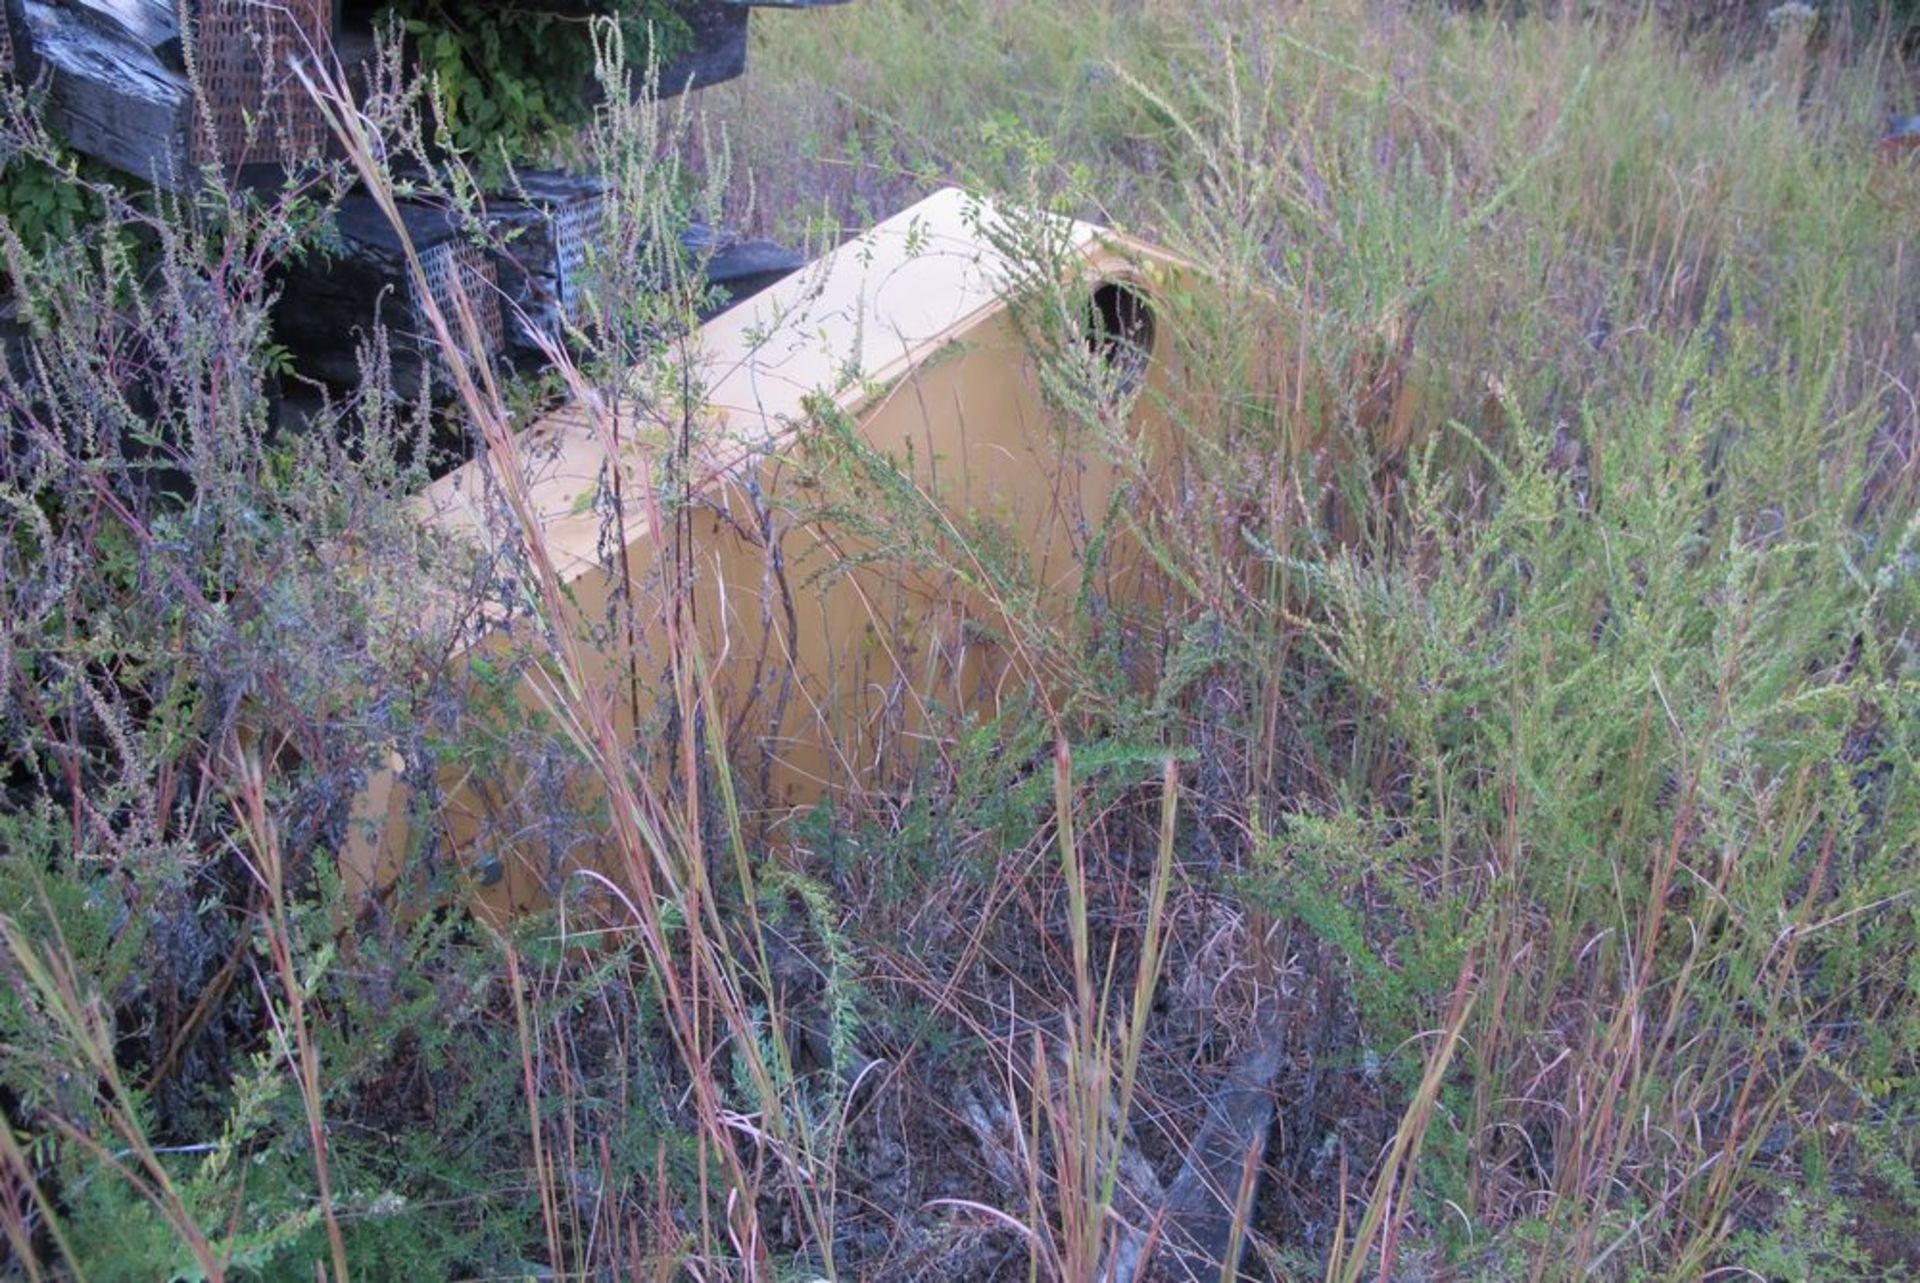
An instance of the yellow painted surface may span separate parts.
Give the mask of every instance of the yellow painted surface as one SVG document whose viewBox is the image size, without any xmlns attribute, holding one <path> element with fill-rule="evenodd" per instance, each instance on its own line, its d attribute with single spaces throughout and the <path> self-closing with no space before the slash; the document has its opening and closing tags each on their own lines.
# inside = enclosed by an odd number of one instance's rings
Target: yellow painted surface
<svg viewBox="0 0 1920 1283">
<path fill-rule="evenodd" d="M 618 412 L 571 404 L 520 436 L 518 460 L 548 548 L 578 612 L 564 626 L 588 629 L 631 620 L 592 654 L 606 666 L 593 676 L 623 735 L 658 734 L 667 662 L 664 577 L 682 554 L 690 615 L 712 673 L 713 707 L 755 819 L 776 819 L 832 794 L 897 784 L 930 747 L 934 708 L 991 716 L 1047 678 L 1011 649 L 999 606 L 941 560 L 967 565 L 968 549 L 1017 548 L 1043 611 L 1066 616 L 1085 589 L 1088 543 L 1102 523 L 1119 480 L 1099 449 L 1063 428 L 1066 417 L 1050 405 L 1009 301 L 1011 268 L 980 229 L 994 214 L 949 188 L 702 328 L 695 365 L 705 389 L 691 449 L 688 520 L 657 539 L 645 487 L 659 478 L 672 435 Z M 603 866 L 596 842 L 554 852 L 538 836 L 491 831 L 525 781 L 510 765 L 440 771 L 446 840 L 457 855 L 505 851 L 479 895 L 488 910 L 512 912 L 547 900 L 570 868 Z M 880 554 L 863 519 L 883 507 L 825 460 L 832 439 L 818 416 L 830 405 L 867 449 L 894 461 L 927 503 L 929 529 L 950 528 L 939 559 Z M 350 889 L 391 884 L 407 851 L 407 792 L 389 771 L 361 795 L 345 863 Z M 1185 271 L 1170 259 L 1084 224 L 1059 224 L 1066 261 L 1085 281 L 1123 281 L 1148 299 Z M 428 523 L 482 545 L 523 535 L 488 498 L 487 461 L 477 461 L 437 481 L 420 499 Z M 1162 333 L 1136 393 L 1115 404 L 1125 432 L 1149 434 L 1148 455 L 1165 450 L 1164 405 L 1179 383 Z M 1138 554 L 1115 543 L 1100 560 L 1096 590 L 1105 601 L 1132 601 L 1147 591 Z M 463 658 L 505 654 L 530 628 L 501 600 L 491 632 L 473 639 Z M 580 815 L 591 815 L 596 791 L 585 778 L 566 784 Z M 609 609 L 623 584 L 633 585 L 631 613 Z M 627 502 L 616 510 L 607 493 L 617 470 Z M 528 709 L 542 703 L 530 684 L 520 694 Z M 637 755 L 664 765 L 668 750 Z"/>
</svg>

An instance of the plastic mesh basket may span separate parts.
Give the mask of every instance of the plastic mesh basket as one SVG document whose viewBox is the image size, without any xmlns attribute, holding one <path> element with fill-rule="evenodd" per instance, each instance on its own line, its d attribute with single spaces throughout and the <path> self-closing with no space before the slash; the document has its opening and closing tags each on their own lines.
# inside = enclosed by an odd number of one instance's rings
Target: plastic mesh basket
<svg viewBox="0 0 1920 1283">
<path fill-rule="evenodd" d="M 589 245 L 603 234 L 605 223 L 605 206 L 601 193 L 593 192 L 561 204 L 553 211 L 555 250 L 560 305 L 569 320 L 578 321 L 581 317 Z"/>
<path fill-rule="evenodd" d="M 529 355 L 542 353 L 544 340 L 560 341 L 569 323 L 583 320 L 583 287 L 592 245 L 604 238 L 606 204 L 599 182 L 589 177 L 553 171 L 525 171 L 517 176 L 514 192 L 488 197 L 485 219 L 495 238 L 493 254 L 506 301 L 504 310 L 510 332 L 509 342 Z"/>
<path fill-rule="evenodd" d="M 196 164 L 215 162 L 228 167 L 255 164 L 291 165 L 325 151 L 330 139 L 324 117 L 294 73 L 293 62 L 331 56 L 332 0 L 201 0 L 194 19 L 194 46 L 198 72 L 212 126 L 210 134 L 204 116 L 194 123 L 192 157 Z"/>
<path fill-rule="evenodd" d="M 461 301 L 470 310 L 489 359 L 496 357 L 505 345 L 504 317 L 494 264 L 484 250 L 466 239 L 452 238 L 420 250 L 420 259 L 433 302 L 438 306 L 455 341 L 463 339 L 463 327 L 460 319 Z M 416 300 L 416 311 L 422 336 L 432 334 L 423 308 Z"/>
</svg>

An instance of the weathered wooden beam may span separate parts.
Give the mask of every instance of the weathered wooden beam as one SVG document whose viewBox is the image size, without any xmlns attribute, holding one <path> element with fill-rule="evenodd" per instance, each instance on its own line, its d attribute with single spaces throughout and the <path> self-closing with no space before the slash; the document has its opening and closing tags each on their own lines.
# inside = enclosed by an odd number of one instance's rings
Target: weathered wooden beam
<svg viewBox="0 0 1920 1283">
<path fill-rule="evenodd" d="M 669 96 L 727 81 L 743 74 L 747 59 L 748 11 L 741 6 L 714 0 L 697 0 L 683 7 L 682 16 L 693 30 L 695 41 L 693 49 L 660 70 L 658 84 L 661 95 Z"/>
<path fill-rule="evenodd" d="M 792 248 L 764 239 L 740 240 L 727 230 L 695 223 L 682 236 L 683 245 L 696 261 L 703 262 L 704 281 L 720 290 L 723 296 L 719 308 L 731 306 L 749 298 L 797 271 L 805 264 L 804 256 Z"/>
<path fill-rule="evenodd" d="M 77 151 L 137 177 L 167 187 L 177 186 L 187 172 L 192 110 L 189 85 L 180 58 L 178 25 L 171 6 L 162 0 L 9 0 L 8 11 L 19 75 L 47 82 L 46 121 Z"/>
</svg>

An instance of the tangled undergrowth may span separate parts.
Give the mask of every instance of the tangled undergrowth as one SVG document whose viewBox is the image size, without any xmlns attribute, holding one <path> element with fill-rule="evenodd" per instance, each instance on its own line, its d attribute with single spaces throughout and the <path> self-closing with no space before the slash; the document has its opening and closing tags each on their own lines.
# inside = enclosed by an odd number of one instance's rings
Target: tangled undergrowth
<svg viewBox="0 0 1920 1283">
<path fill-rule="evenodd" d="M 1209 271 L 1222 297 L 1162 301 L 1155 328 L 1192 373 L 1172 399 L 1183 484 L 1139 487 L 1089 528 L 1147 548 L 1164 608 L 1148 615 L 1090 590 L 1065 622 L 1031 609 L 1031 574 L 982 524 L 929 533 L 924 504 L 868 505 L 866 533 L 900 555 L 963 562 L 1056 689 L 987 722 L 955 715 L 887 784 L 762 832 L 685 655 L 661 717 L 670 769 L 614 749 L 576 654 L 584 640 L 548 631 L 512 662 L 551 673 L 556 717 L 502 725 L 448 667 L 457 621 L 513 583 L 538 620 L 565 617 L 530 530 L 499 565 L 426 537 L 408 510 L 450 421 L 503 458 L 523 394 L 463 357 L 460 318 L 435 315 L 451 409 L 393 397 L 373 334 L 363 382 L 295 419 L 271 330 L 272 266 L 341 187 L 391 180 L 336 96 L 352 164 L 270 199 L 109 205 L 119 224 L 42 248 L 2 233 L 17 310 L 0 397 L 0 727 L 0 1213 L 9 1270 L 30 1277 L 1150 1278 L 1191 1268 L 1169 1209 L 1212 1200 L 1199 1237 L 1256 1279 L 1907 1278 L 1920 1262 L 1920 789 L 1920 335 L 1920 168 L 1874 145 L 1886 111 L 1913 107 L 1893 33 L 1826 18 L 1688 46 L 1658 24 L 1395 5 L 945 5 L 933 25 L 896 0 L 769 25 L 750 81 L 704 104 L 729 122 L 734 174 L 655 108 L 605 107 L 588 142 L 614 192 L 592 308 L 558 377 L 572 393 L 634 398 L 668 440 L 698 420 L 678 384 L 700 288 L 661 247 L 691 201 L 753 190 L 756 210 L 823 209 L 832 224 L 895 208 L 935 173 L 1145 232 Z M 559 842 L 610 832 L 636 894 L 586 949 L 568 910 L 490 926 L 457 909 L 470 875 L 432 842 L 441 767 L 525 775 L 516 819 Z M 423 799 L 404 899 L 350 895 L 335 870 L 356 792 L 397 750 Z M 1072 288 L 1022 303 L 1060 432 L 1147 474 L 1086 384 Z M 822 423 L 821 475 L 872 484 L 886 469 Z M 584 769 L 607 801 L 583 810 L 560 781 Z M 1007 246 L 1046 269 L 1044 234 Z"/>
</svg>

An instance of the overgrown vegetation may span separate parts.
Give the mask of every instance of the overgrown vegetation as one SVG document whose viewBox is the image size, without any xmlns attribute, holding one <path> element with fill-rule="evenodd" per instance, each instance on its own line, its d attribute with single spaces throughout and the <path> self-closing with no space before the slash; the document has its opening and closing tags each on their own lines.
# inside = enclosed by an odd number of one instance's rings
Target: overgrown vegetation
<svg viewBox="0 0 1920 1283">
<path fill-rule="evenodd" d="M 402 0 L 382 12 L 401 27 L 436 99 L 435 141 L 475 159 L 497 181 L 507 165 L 537 161 L 552 153 L 590 117 L 589 96 L 596 91 L 593 22 L 599 13 L 618 23 L 638 69 L 671 63 L 689 49 L 693 33 L 672 0 L 646 0 L 571 13 L 505 6 L 450 6 L 441 0 Z"/>
<path fill-rule="evenodd" d="M 1891 31 L 1838 14 L 1678 35 L 1661 21 L 1366 4 L 860 3 L 763 23 L 751 77 L 702 103 L 728 137 L 616 96 L 583 141 L 614 192 L 591 307 L 557 376 L 622 443 L 666 441 L 646 515 L 669 543 L 696 424 L 685 338 L 702 301 L 671 240 L 692 193 L 786 228 L 851 229 L 956 176 L 1033 208 L 1089 214 L 1160 241 L 1206 270 L 1222 294 L 1159 300 L 1155 329 L 1188 374 L 1169 394 L 1179 485 L 1116 426 L 1077 329 L 1083 281 L 1020 303 L 1058 430 L 1140 478 L 1084 545 L 1144 547 L 1165 608 L 1147 615 L 1089 589 L 1067 614 L 1036 609 L 1031 571 L 984 523 L 944 522 L 826 414 L 810 454 L 823 512 L 843 508 L 881 551 L 954 570 L 997 604 L 1036 693 L 991 723 L 953 713 L 895 779 L 769 833 L 755 828 L 690 635 L 664 660 L 633 651 L 634 593 L 581 637 L 510 468 L 516 391 L 469 359 L 461 317 L 432 313 L 456 415 L 498 469 L 508 533 L 497 563 L 426 537 L 411 518 L 435 410 L 392 397 L 373 341 L 364 382 L 295 429 L 276 414 L 267 268 L 348 180 L 391 190 L 376 132 L 428 134 L 329 100 L 354 166 L 273 198 L 110 207 L 121 228 L 34 246 L 11 220 L 1 234 L 27 332 L 8 354 L 1 535 L 0 1216 L 11 1271 L 30 1277 L 1143 1278 L 1175 1261 L 1157 1211 L 1237 1081 L 1258 1078 L 1273 1121 L 1222 1202 L 1250 1278 L 1904 1279 L 1920 1261 L 1920 788 L 1919 167 L 1874 145 L 1887 113 L 1915 106 Z M 607 842 L 621 890 L 500 926 L 452 908 L 529 834 Z M 397 750 L 419 797 L 409 873 L 387 897 L 350 893 L 335 870 L 357 789 Z M 524 778 L 510 827 L 450 859 L 434 842 L 441 765 Z M 533 624 L 473 696 L 448 668 L 449 639 L 508 587 Z M 630 758 L 589 648 L 660 710 Z M 485 701 L 537 663 L 550 717 L 502 719 Z M 1001 234 L 1048 281 L 1054 248 L 1037 220 Z M 468 181 L 417 140 L 414 169 L 460 196 Z M 563 782 L 584 770 L 605 802 L 584 809 Z"/>
</svg>

